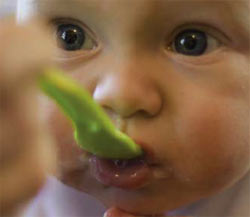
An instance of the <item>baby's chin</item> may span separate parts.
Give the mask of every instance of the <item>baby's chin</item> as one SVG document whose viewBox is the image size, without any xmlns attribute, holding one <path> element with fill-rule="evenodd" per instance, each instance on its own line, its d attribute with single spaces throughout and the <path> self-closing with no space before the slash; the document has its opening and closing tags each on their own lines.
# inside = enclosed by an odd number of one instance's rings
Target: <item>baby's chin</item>
<svg viewBox="0 0 250 217">
<path fill-rule="evenodd" d="M 119 172 L 117 168 L 113 169 L 114 165 L 110 165 L 110 162 L 95 161 L 94 171 L 91 165 L 88 158 L 87 162 L 78 161 L 69 165 L 65 168 L 61 168 L 61 176 L 58 178 L 67 185 L 89 194 L 97 199 L 108 208 L 112 207 L 116 207 L 129 213 L 132 213 L 138 215 L 157 215 L 186 206 L 203 198 L 205 198 L 217 193 L 237 182 L 244 173 L 239 171 L 231 173 L 226 176 L 224 170 L 219 170 L 213 171 L 214 176 L 204 170 L 199 173 L 190 169 L 190 171 L 185 167 L 189 174 L 195 174 L 189 179 L 185 179 L 182 172 L 179 176 L 177 173 L 172 173 L 168 174 L 168 170 L 163 167 L 163 172 L 167 174 L 166 176 L 156 176 L 155 174 L 149 179 L 143 175 L 144 168 L 144 164 L 136 161 L 130 164 L 134 167 L 124 172 L 129 173 L 135 169 L 141 172 L 143 180 L 143 185 L 134 184 L 130 190 L 131 184 L 129 179 L 124 187 L 124 180 L 123 179 L 122 186 L 118 187 L 121 183 L 113 180 L 113 175 L 118 173 L 111 173 L 111 169 Z M 102 167 L 98 164 L 102 162 Z M 97 168 L 103 169 L 96 171 Z M 105 169 L 105 173 L 99 173 L 104 171 Z M 122 169 L 123 171 L 123 165 L 121 165 Z"/>
<path fill-rule="evenodd" d="M 110 186 L 106 186 L 100 183 L 87 172 L 86 169 L 72 171 L 67 174 L 61 181 L 80 191 L 84 192 L 92 196 L 98 200 L 107 208 L 116 207 L 129 213 L 140 216 L 151 215 L 158 215 L 172 211 L 189 205 L 203 198 L 208 197 L 221 191 L 227 187 L 227 185 L 219 186 L 213 188 L 205 191 L 193 186 L 192 188 L 177 183 L 176 180 L 168 180 L 155 181 L 142 188 L 129 190 Z"/>
<path fill-rule="evenodd" d="M 137 215 L 150 215 L 161 214 L 174 209 L 183 205 L 183 201 L 169 200 L 170 196 L 165 195 L 164 193 L 160 194 L 158 192 L 153 186 L 152 188 L 148 187 L 144 189 L 134 190 L 127 190 L 119 188 L 109 187 L 111 186 L 105 186 L 101 184 L 90 176 L 86 175 L 87 174 L 81 176 L 76 172 L 63 177 L 62 176 L 58 177 L 64 184 L 74 188 L 79 191 L 86 193 L 101 202 L 107 209 L 112 207 L 116 207 L 129 213 Z"/>
<path fill-rule="evenodd" d="M 168 187 L 161 185 L 161 183 L 155 185 L 153 184 L 144 188 L 139 189 L 135 190 L 128 190 L 106 186 L 101 186 L 96 183 L 92 182 L 92 187 L 85 188 L 86 186 L 80 190 L 92 196 L 102 203 L 107 209 L 112 207 L 116 207 L 126 212 L 136 215 L 140 216 L 153 215 L 160 215 L 190 204 L 200 199 L 200 195 L 196 194 L 197 193 L 191 194 L 187 192 L 182 191 L 182 195 L 178 190 L 171 191 L 163 190 Z M 162 192 L 158 189 L 163 189 Z"/>
<path fill-rule="evenodd" d="M 173 210 L 171 208 L 166 206 L 167 202 L 166 200 L 162 201 L 158 199 L 153 195 L 152 195 L 150 199 L 143 197 L 143 195 L 142 194 L 140 198 L 138 197 L 131 200 L 129 196 L 127 199 L 124 195 L 122 198 L 118 196 L 109 196 L 105 195 L 105 197 L 103 197 L 99 195 L 98 196 L 94 195 L 107 209 L 113 207 L 119 208 L 120 209 L 126 212 L 137 216 L 154 215 L 161 215 L 167 211 Z"/>
<path fill-rule="evenodd" d="M 63 183 L 72 187 L 78 190 L 86 193 L 92 196 L 98 200 L 107 208 L 116 207 L 129 213 L 137 215 L 159 215 L 176 209 L 187 205 L 195 201 L 199 200 L 201 196 L 199 191 L 194 191 L 190 189 L 185 185 L 179 183 L 174 179 L 154 180 L 147 185 L 143 187 L 136 189 L 125 189 L 112 186 L 105 185 L 101 183 L 93 177 L 89 171 L 89 166 L 85 167 L 76 167 L 74 170 L 72 169 L 63 172 L 62 176 L 58 177 Z"/>
<path fill-rule="evenodd" d="M 124 192 L 122 193 L 116 190 L 111 194 L 112 190 L 105 194 L 93 195 L 92 196 L 96 197 L 107 209 L 112 207 L 116 207 L 124 211 L 132 214 L 138 216 L 151 216 L 158 215 L 160 216 L 166 213 L 187 205 L 195 201 L 197 199 L 191 197 L 179 199 L 173 199 L 171 195 L 151 194 L 152 193 L 147 194 L 135 192 Z"/>
</svg>

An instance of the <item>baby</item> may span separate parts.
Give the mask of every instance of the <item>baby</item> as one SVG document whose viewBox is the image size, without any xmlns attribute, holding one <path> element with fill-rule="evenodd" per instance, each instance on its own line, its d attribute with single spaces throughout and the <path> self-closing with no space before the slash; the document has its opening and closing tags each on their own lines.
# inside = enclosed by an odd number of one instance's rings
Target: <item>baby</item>
<svg viewBox="0 0 250 217">
<path fill-rule="evenodd" d="M 54 103 L 44 98 L 41 103 L 41 110 L 54 138 L 58 155 L 58 167 L 57 180 L 77 190 L 69 193 L 78 197 L 78 206 L 74 206 L 68 217 L 91 216 L 83 211 L 75 215 L 77 209 L 82 209 L 80 204 L 97 202 L 80 191 L 91 195 L 107 208 L 116 207 L 107 211 L 106 216 L 192 215 L 201 216 L 249 216 L 249 183 L 250 163 L 249 158 L 250 112 L 250 70 L 249 66 L 250 50 L 249 38 L 250 34 L 250 8 L 248 0 L 231 1 L 193 0 L 170 1 L 166 0 L 18 0 L 18 22 L 25 22 L 37 15 L 44 18 L 51 30 L 50 36 L 57 50 L 53 60 L 67 73 L 80 82 L 92 95 L 94 100 L 101 105 L 116 126 L 139 144 L 145 152 L 142 158 L 126 161 L 101 159 L 86 153 L 75 143 L 71 124 Z M 41 206 L 45 217 L 58 217 L 46 211 L 45 206 Z M 42 204 L 46 199 L 45 194 L 34 202 Z M 95 209 L 104 209 L 98 203 Z M 74 191 L 64 186 L 64 191 Z M 60 196 L 67 198 L 67 193 Z M 38 216 L 34 210 L 33 216 Z"/>
</svg>

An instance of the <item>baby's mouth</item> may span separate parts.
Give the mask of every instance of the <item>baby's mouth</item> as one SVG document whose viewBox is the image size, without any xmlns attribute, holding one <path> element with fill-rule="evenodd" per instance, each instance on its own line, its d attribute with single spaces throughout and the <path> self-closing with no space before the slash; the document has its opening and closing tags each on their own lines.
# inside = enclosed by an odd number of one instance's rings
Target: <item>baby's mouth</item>
<svg viewBox="0 0 250 217">
<path fill-rule="evenodd" d="M 149 183 L 152 176 L 152 167 L 155 167 L 156 165 L 149 162 L 148 152 L 144 152 L 144 155 L 133 159 L 125 160 L 118 159 L 114 160 L 101 158 L 94 155 L 91 155 L 89 159 L 90 166 L 92 175 L 100 182 L 105 185 L 110 186 L 116 187 L 128 190 L 133 190 L 144 187 Z"/>
<path fill-rule="evenodd" d="M 127 189 L 135 189 L 140 188 L 147 184 L 150 176 L 150 171 L 149 167 L 146 162 L 143 158 L 138 158 L 127 160 L 114 160 L 102 159 L 97 157 L 93 155 L 90 159 L 90 163 L 92 175 L 100 182 L 105 185 L 117 187 Z"/>
</svg>

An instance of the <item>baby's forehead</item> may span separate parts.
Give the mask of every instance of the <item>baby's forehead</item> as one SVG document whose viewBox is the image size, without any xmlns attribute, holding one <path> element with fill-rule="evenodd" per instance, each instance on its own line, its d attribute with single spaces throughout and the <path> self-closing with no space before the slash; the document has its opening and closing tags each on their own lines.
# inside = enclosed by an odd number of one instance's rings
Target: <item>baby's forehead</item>
<svg viewBox="0 0 250 217">
<path fill-rule="evenodd" d="M 233 3 L 231 2 L 243 3 L 241 2 L 249 3 L 249 1 L 247 0 L 17 0 L 19 1 L 32 3 L 33 2 L 41 2 L 48 3 L 52 1 L 60 3 L 83 3 L 83 4 L 87 2 L 88 3 L 109 4 L 127 2 L 132 3 L 139 2 L 143 4 L 152 3 L 158 2 L 163 4 L 168 3 L 194 2 L 198 3 L 203 2 L 209 3 L 222 2 Z"/>
<path fill-rule="evenodd" d="M 241 9 L 245 9 L 250 7 L 249 0 L 17 0 L 19 3 L 19 5 L 29 5 L 38 7 L 43 6 L 51 7 L 51 9 L 56 8 L 60 9 L 69 7 L 69 9 L 81 9 L 101 11 L 101 12 L 114 10 L 119 11 L 138 9 L 137 13 L 139 14 L 148 11 L 165 11 L 165 13 L 168 13 L 179 8 L 183 9 L 188 8 L 193 8 L 194 13 L 200 7 L 202 9 L 219 6 L 220 8 L 224 8 L 224 10 L 232 10 L 238 7 Z"/>
<path fill-rule="evenodd" d="M 216 7 L 217 5 L 222 8 L 231 10 L 236 7 L 243 8 L 250 8 L 249 0 L 17 0 L 20 5 L 29 5 L 38 7 L 39 6 L 45 6 L 53 8 L 55 7 L 59 9 L 61 8 L 68 7 L 75 9 L 86 9 L 106 11 L 115 10 L 119 11 L 123 11 L 127 9 L 132 10 L 134 8 L 138 9 L 138 15 L 144 11 L 149 11 L 158 9 L 159 10 L 169 12 L 179 8 L 183 8 L 191 6 L 194 11 L 203 6 L 208 8 L 213 6 Z"/>
<path fill-rule="evenodd" d="M 171 22 L 177 24 L 185 21 L 192 22 L 207 22 L 209 18 L 214 23 L 219 21 L 223 25 L 229 25 L 234 22 L 244 27 L 245 28 L 249 26 L 250 12 L 249 14 L 250 8 L 249 0 L 17 0 L 19 4 L 18 9 L 21 16 L 26 16 L 25 14 L 38 12 L 39 13 L 53 17 L 57 16 L 70 17 L 80 20 L 90 20 L 96 22 L 101 22 L 101 24 L 108 24 L 116 22 L 130 23 L 138 26 L 151 23 L 153 25 L 164 23 L 164 25 L 171 25 Z"/>
<path fill-rule="evenodd" d="M 223 3 L 226 5 L 230 5 L 234 3 L 241 4 L 249 4 L 248 0 L 196 0 L 16 0 L 23 3 L 35 4 L 39 3 L 40 4 L 46 4 L 57 3 L 59 8 L 61 4 L 62 5 L 66 5 L 73 4 L 80 6 L 78 5 L 90 5 L 88 4 L 97 5 L 101 7 L 102 7 L 106 5 L 124 5 L 125 2 L 131 5 L 138 4 L 152 6 L 156 4 L 161 5 L 167 5 L 188 3 L 195 4 L 202 4 L 202 3 L 206 4 L 211 3 L 209 4 L 219 3 Z"/>
</svg>

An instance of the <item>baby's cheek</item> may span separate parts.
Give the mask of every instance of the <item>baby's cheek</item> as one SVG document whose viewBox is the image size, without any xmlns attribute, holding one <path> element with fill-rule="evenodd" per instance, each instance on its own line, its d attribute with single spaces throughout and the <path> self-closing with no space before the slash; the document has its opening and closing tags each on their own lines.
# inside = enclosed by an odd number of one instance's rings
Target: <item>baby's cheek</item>
<svg viewBox="0 0 250 217">
<path fill-rule="evenodd" d="M 232 184 L 244 175 L 249 168 L 249 116 L 246 107 L 235 102 L 214 100 L 213 103 L 201 104 L 197 104 L 196 106 L 186 107 L 181 133 L 180 137 L 182 140 L 179 147 L 182 151 L 178 157 L 181 158 L 177 164 L 178 169 L 177 170 L 181 176 L 182 176 L 197 188 L 198 186 L 203 189 L 214 190 L 218 188 L 224 187 Z"/>
</svg>

